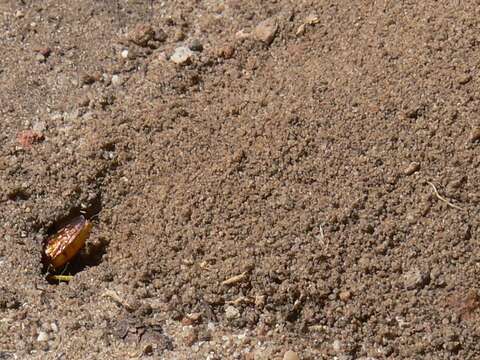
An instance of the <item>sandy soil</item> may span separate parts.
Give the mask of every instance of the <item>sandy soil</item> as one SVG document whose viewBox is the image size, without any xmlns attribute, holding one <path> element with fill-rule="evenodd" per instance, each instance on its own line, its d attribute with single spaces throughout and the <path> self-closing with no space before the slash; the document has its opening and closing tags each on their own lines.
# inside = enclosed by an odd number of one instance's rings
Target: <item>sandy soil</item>
<svg viewBox="0 0 480 360">
<path fill-rule="evenodd" d="M 237 0 L 180 1 L 4 0 L 0 1 L 0 359 L 344 359 L 480 359 L 479 277 L 480 249 L 480 11 L 475 2 L 427 1 L 417 2 Z M 61 273 L 75 275 L 69 283 L 49 283 L 41 252 L 46 238 L 82 212 L 95 224 L 86 247 Z"/>
</svg>

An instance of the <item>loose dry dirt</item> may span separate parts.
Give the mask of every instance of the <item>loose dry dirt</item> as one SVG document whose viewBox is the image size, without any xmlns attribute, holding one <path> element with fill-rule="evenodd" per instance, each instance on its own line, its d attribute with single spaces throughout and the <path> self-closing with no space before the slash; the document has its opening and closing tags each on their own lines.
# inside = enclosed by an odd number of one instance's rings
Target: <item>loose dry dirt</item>
<svg viewBox="0 0 480 360">
<path fill-rule="evenodd" d="M 0 4 L 0 359 L 282 359 L 288 349 L 302 359 L 480 359 L 480 234 L 480 9 L 474 1 L 459 4 L 449 1 L 286 1 L 234 0 L 184 1 L 2 0 Z M 71 283 L 49 284 L 41 261 L 44 238 L 82 211 L 95 223 L 85 250 L 62 272 L 75 275 Z"/>
</svg>

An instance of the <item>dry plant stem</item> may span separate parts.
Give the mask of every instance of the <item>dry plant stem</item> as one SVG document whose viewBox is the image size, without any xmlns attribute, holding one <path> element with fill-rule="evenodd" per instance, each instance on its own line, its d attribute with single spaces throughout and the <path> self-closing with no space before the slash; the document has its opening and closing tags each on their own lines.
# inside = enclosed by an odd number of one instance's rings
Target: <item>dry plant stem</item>
<svg viewBox="0 0 480 360">
<path fill-rule="evenodd" d="M 254 303 L 254 300 L 250 298 L 242 296 L 232 301 L 226 301 L 227 304 L 238 305 L 242 303 Z"/>
<path fill-rule="evenodd" d="M 125 301 L 114 291 L 113 290 L 107 289 L 103 295 L 102 296 L 102 297 L 106 297 L 111 299 L 118 304 L 124 307 L 128 310 L 132 310 L 132 308 L 130 304 L 129 304 Z"/>
<path fill-rule="evenodd" d="M 453 204 L 446 199 L 440 195 L 437 189 L 434 184 L 428 181 L 426 182 L 432 187 L 437 198 L 442 201 L 446 203 L 447 205 L 451 207 L 459 210 L 464 211 L 464 209 L 454 204 Z"/>
<path fill-rule="evenodd" d="M 238 275 L 237 275 L 226 280 L 222 282 L 222 285 L 230 285 L 239 282 L 245 278 L 246 276 L 246 272 L 243 273 Z"/>
</svg>

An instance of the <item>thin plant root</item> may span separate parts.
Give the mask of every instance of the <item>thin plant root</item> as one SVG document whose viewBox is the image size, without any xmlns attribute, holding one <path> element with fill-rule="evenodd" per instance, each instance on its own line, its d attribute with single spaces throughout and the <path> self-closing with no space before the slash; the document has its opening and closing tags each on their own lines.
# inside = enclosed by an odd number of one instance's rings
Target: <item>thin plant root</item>
<svg viewBox="0 0 480 360">
<path fill-rule="evenodd" d="M 426 181 L 433 189 L 436 196 L 439 200 L 445 203 L 449 206 L 458 210 L 463 211 L 464 211 L 464 209 L 452 203 L 445 198 L 440 195 L 437 189 L 433 183 L 429 181 Z"/>
</svg>

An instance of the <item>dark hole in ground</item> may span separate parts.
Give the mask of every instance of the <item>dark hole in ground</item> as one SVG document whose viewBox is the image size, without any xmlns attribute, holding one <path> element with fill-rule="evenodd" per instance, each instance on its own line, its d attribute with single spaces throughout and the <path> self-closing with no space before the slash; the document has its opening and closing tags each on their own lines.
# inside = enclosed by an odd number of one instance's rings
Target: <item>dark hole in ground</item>
<svg viewBox="0 0 480 360">
<path fill-rule="evenodd" d="M 74 276 L 87 268 L 96 266 L 100 264 L 104 255 L 107 253 L 108 243 L 100 241 L 92 244 L 87 244 L 85 248 L 81 249 L 77 255 L 68 263 L 62 268 L 56 270 L 52 269 L 48 265 L 44 265 L 44 272 L 47 273 L 47 281 L 52 284 L 58 284 L 60 281 L 50 277 L 50 275 L 57 275 Z"/>
<path fill-rule="evenodd" d="M 87 268 L 96 266 L 100 264 L 104 255 L 107 253 L 108 243 L 104 241 L 95 241 L 87 244 L 85 248 L 81 250 L 77 256 L 73 258 L 69 265 L 67 270 L 70 276 L 78 273 L 82 271 Z"/>
<path fill-rule="evenodd" d="M 15 189 L 9 193 L 8 194 L 7 196 L 9 200 L 14 201 L 21 201 L 28 200 L 30 196 L 30 195 L 26 190 L 22 189 Z"/>
<path fill-rule="evenodd" d="M 287 313 L 286 320 L 289 322 L 295 322 L 299 320 L 301 315 L 301 309 L 294 309 Z"/>
</svg>

